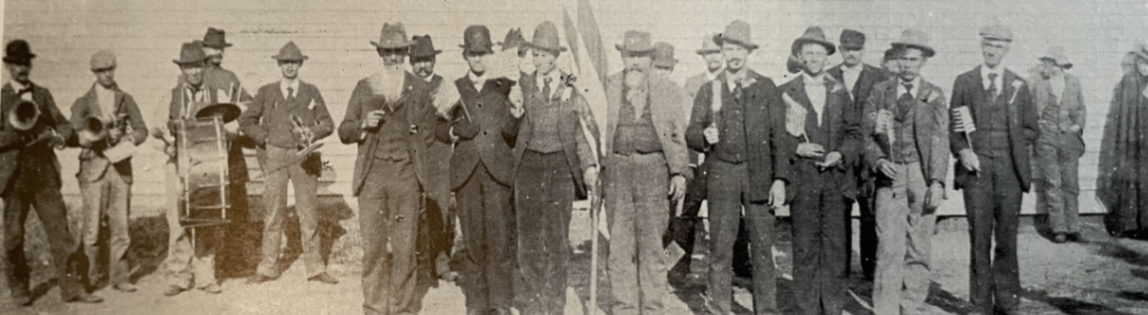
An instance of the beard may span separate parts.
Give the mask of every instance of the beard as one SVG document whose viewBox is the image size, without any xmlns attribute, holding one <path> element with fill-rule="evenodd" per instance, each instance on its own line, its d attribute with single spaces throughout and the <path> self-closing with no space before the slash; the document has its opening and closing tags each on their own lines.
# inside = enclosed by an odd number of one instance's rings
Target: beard
<svg viewBox="0 0 1148 315">
<path fill-rule="evenodd" d="M 647 75 L 644 70 L 638 69 L 626 69 L 624 76 L 624 83 L 626 87 L 631 88 L 637 88 L 641 86 L 646 80 Z"/>
<path fill-rule="evenodd" d="M 419 77 L 424 78 L 431 77 L 429 76 L 433 75 L 433 71 L 431 69 L 425 68 L 421 68 L 417 70 L 416 69 L 416 73 Z"/>
</svg>

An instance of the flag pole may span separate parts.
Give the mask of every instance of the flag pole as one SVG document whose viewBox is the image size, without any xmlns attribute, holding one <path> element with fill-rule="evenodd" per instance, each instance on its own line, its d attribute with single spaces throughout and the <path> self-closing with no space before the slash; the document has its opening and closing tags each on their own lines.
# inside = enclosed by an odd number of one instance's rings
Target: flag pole
<svg viewBox="0 0 1148 315">
<path fill-rule="evenodd" d="M 600 205 L 600 197 L 593 192 L 591 194 L 591 202 L 590 217 L 591 223 L 590 227 L 591 233 L 591 251 L 589 304 L 587 307 L 589 314 L 596 314 L 597 304 L 597 298 L 596 291 L 597 287 L 598 243 L 598 205 Z M 597 182 L 593 186 L 597 187 Z"/>
</svg>

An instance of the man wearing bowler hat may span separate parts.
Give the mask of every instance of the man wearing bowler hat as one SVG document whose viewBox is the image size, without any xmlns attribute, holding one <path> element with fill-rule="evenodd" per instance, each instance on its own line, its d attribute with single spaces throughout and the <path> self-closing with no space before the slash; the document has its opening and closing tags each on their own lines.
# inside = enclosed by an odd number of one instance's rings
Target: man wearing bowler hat
<svg viewBox="0 0 1148 315">
<path fill-rule="evenodd" d="M 963 190 L 966 212 L 969 219 L 972 253 L 970 279 L 970 299 L 976 311 L 986 315 L 995 312 L 1015 313 L 1020 301 L 1021 290 L 1017 254 L 1017 233 L 1022 195 L 1029 190 L 1031 178 L 1030 149 L 1039 132 L 1033 97 L 1025 80 L 1000 64 L 1014 38 L 1012 32 L 1004 26 L 993 24 L 980 29 L 983 64 L 958 76 L 954 83 L 951 108 L 970 115 L 952 115 L 954 132 L 950 133 L 951 152 L 958 157 L 954 181 L 955 189 Z M 975 131 L 959 127 L 971 121 L 975 126 Z"/>
<path fill-rule="evenodd" d="M 320 237 L 318 230 L 317 188 L 322 163 L 318 152 L 306 152 L 313 143 L 330 135 L 334 129 L 334 124 L 321 93 L 317 87 L 298 78 L 299 70 L 307 58 L 293 41 L 284 45 L 272 59 L 277 60 L 282 75 L 279 81 L 262 86 L 258 91 L 253 102 L 239 117 L 239 123 L 244 133 L 266 151 L 266 175 L 265 204 L 267 208 L 263 232 L 261 261 L 255 273 L 247 283 L 259 283 L 277 278 L 280 274 L 278 266 L 284 222 L 287 218 L 287 181 L 293 182 L 302 240 L 303 258 L 308 280 L 328 284 L 337 284 L 337 280 L 328 273 L 320 253 Z"/>
<path fill-rule="evenodd" d="M 378 73 L 360 80 L 354 89 L 344 118 L 338 129 L 339 139 L 346 144 L 357 144 L 358 148 L 352 191 L 360 200 L 360 220 L 364 246 L 362 284 L 364 299 L 363 309 L 366 314 L 404 314 L 417 312 L 417 303 L 413 300 L 417 276 L 415 247 L 421 187 L 428 187 L 425 154 L 433 138 L 433 127 L 427 124 L 435 119 L 429 92 L 421 78 L 404 70 L 403 65 L 413 42 L 409 40 L 401 23 L 385 23 L 381 29 L 379 42 L 371 41 L 383 62 L 382 68 Z"/>
<path fill-rule="evenodd" d="M 449 110 L 450 121 L 439 128 L 437 136 L 440 140 L 456 143 L 451 159 L 450 184 L 457 197 L 458 213 L 467 250 L 464 261 L 463 290 L 469 315 L 488 313 L 509 314 L 514 292 L 513 283 L 512 219 L 515 215 L 511 205 L 514 170 L 513 145 L 518 132 L 518 125 L 524 111 L 521 105 L 512 103 L 511 96 L 515 83 L 511 79 L 490 77 L 486 67 L 485 57 L 493 53 L 489 30 L 484 25 L 467 26 L 464 33 L 463 55 L 470 69 L 466 75 L 454 82 L 461 97 L 459 103 Z"/>
<path fill-rule="evenodd" d="M 131 158 L 111 153 L 117 150 L 132 150 L 147 138 L 148 130 L 133 97 L 120 89 L 115 80 L 116 58 L 110 50 L 101 50 L 92 55 L 90 62 L 91 69 L 96 77 L 96 83 L 72 105 L 70 122 L 77 133 L 77 140 L 70 145 L 83 147 L 79 156 L 80 170 L 77 175 L 83 201 L 82 242 L 88 261 L 88 285 L 94 285 L 98 279 L 98 241 L 102 217 L 107 216 L 109 234 L 109 281 L 114 289 L 124 292 L 134 292 L 137 288 L 130 282 L 129 267 L 126 255 L 131 243 L 128 229 L 132 175 Z M 88 122 L 98 122 L 98 126 L 89 126 Z"/>
<path fill-rule="evenodd" d="M 1060 46 L 1051 46 L 1046 53 L 1039 58 L 1042 63 L 1036 76 L 1029 79 L 1037 113 L 1040 133 L 1036 141 L 1035 152 L 1036 171 L 1040 173 L 1042 179 L 1038 190 L 1042 195 L 1043 203 L 1053 232 L 1053 242 L 1081 241 L 1078 213 L 1079 180 L 1078 176 L 1079 158 L 1085 153 L 1085 144 L 1081 138 L 1086 119 L 1086 112 L 1081 85 L 1077 77 L 1065 71 L 1074 66 L 1068 59 L 1064 48 Z"/>
<path fill-rule="evenodd" d="M 759 46 L 752 41 L 749 23 L 736 19 L 714 40 L 721 47 L 726 63 L 725 71 L 700 89 L 695 99 L 686 136 L 690 148 L 707 154 L 709 211 L 712 243 L 707 307 L 712 314 L 728 314 L 732 312 L 732 248 L 737 232 L 737 222 L 743 207 L 752 245 L 754 309 L 757 314 L 775 314 L 779 312 L 776 301 L 776 276 L 772 257 L 774 214 L 773 208 L 783 205 L 786 199 L 786 184 L 791 176 L 789 164 L 779 158 L 790 156 L 797 145 L 791 136 L 785 135 L 785 105 L 782 99 L 782 91 L 769 79 L 747 68 L 749 53 Z"/>
<path fill-rule="evenodd" d="M 840 35 L 839 46 L 843 62 L 827 71 L 836 81 L 842 83 L 852 99 L 853 112 L 858 115 L 862 113 L 864 103 L 868 98 L 875 84 L 886 81 L 890 78 L 889 73 L 883 69 L 864 63 L 862 59 L 864 52 L 866 37 L 864 33 L 851 29 L 844 29 Z M 874 217 L 874 199 L 875 189 L 872 175 L 869 169 L 859 162 L 851 173 L 856 181 L 857 191 L 855 199 L 860 208 L 860 246 L 859 253 L 863 276 L 867 279 L 872 280 L 876 261 L 875 257 L 877 242 Z M 846 223 L 845 227 L 846 245 L 843 260 L 847 276 L 851 265 L 851 247 L 852 231 L 851 216 L 852 203 L 850 200 L 845 209 Z"/>
<path fill-rule="evenodd" d="M 104 299 L 96 295 L 88 294 L 70 266 L 79 259 L 75 241 L 69 231 L 65 204 L 60 193 L 60 172 L 54 148 L 62 148 L 66 139 L 74 140 L 73 130 L 66 117 L 60 113 L 49 90 L 33 83 L 30 77 L 34 55 L 27 41 L 16 39 L 6 45 L 3 60 L 10 79 L 0 90 L 0 156 L 0 197 L 4 204 L 4 259 L 0 263 L 9 287 L 12 303 L 18 306 L 29 306 L 33 301 L 30 289 L 31 270 L 24 252 L 25 221 L 30 211 L 35 208 L 46 233 L 51 250 L 61 296 L 65 302 L 98 303 Z"/>
<path fill-rule="evenodd" d="M 876 84 L 864 103 L 862 135 L 866 145 L 864 166 L 874 169 L 874 183 L 876 187 L 875 216 L 878 236 L 873 298 L 875 314 L 934 314 L 924 303 L 929 289 L 931 240 L 935 219 L 935 211 L 945 197 L 944 185 L 949 159 L 948 150 L 949 115 L 942 89 L 920 77 L 920 69 L 935 53 L 924 32 L 909 28 L 892 45 L 898 52 L 900 68 L 896 78 Z"/>
</svg>

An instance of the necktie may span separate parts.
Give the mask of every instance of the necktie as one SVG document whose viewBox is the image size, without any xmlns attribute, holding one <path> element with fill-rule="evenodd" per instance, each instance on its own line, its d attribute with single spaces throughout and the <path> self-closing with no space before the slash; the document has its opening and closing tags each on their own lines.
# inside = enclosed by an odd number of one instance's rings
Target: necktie
<svg viewBox="0 0 1148 315">
<path fill-rule="evenodd" d="M 740 80 L 736 83 L 734 90 L 732 92 L 735 99 L 738 103 L 741 103 L 743 94 L 743 88 L 741 83 Z"/>
<path fill-rule="evenodd" d="M 287 97 L 288 102 L 293 102 L 295 97 L 294 90 L 292 87 L 287 87 L 288 96 Z"/>
<path fill-rule="evenodd" d="M 911 93 L 914 84 L 908 83 L 903 84 L 906 92 L 899 97 L 897 101 L 898 106 L 897 115 L 897 121 L 904 121 L 907 115 L 912 109 L 915 104 L 915 101 Z"/>
<path fill-rule="evenodd" d="M 546 77 L 548 78 L 544 78 L 544 86 L 542 90 L 542 94 L 543 94 L 545 100 L 549 100 L 551 95 L 551 88 L 550 84 L 552 80 L 552 78 Z"/>
<path fill-rule="evenodd" d="M 995 73 L 988 74 L 989 82 L 988 92 L 991 99 L 989 100 L 994 101 L 997 99 L 999 92 L 996 87 L 996 82 L 997 74 Z"/>
</svg>

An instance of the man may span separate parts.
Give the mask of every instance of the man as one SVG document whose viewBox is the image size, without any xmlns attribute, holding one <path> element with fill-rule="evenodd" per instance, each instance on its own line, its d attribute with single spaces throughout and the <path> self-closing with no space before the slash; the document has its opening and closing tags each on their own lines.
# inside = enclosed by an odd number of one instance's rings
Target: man
<svg viewBox="0 0 1148 315">
<path fill-rule="evenodd" d="M 873 86 L 890 78 L 889 73 L 883 69 L 863 63 L 862 60 L 866 38 L 865 34 L 851 29 L 844 29 L 841 34 L 839 40 L 843 63 L 826 71 L 838 82 L 843 83 L 852 99 L 853 112 L 859 116 L 863 110 L 864 102 L 868 99 Z M 877 236 L 875 228 L 874 199 L 876 189 L 871 169 L 859 162 L 852 172 L 855 179 L 857 188 L 856 200 L 860 210 L 859 250 L 862 273 L 865 279 L 872 280 L 876 261 Z M 851 201 L 845 208 L 846 223 L 845 227 L 846 245 L 843 260 L 845 264 L 845 274 L 850 274 L 852 227 L 851 221 L 852 210 Z"/>
<path fill-rule="evenodd" d="M 1008 51 L 1013 38 L 1011 30 L 999 25 L 990 25 L 982 28 L 980 32 L 984 64 L 962 74 L 955 80 L 951 105 L 953 110 L 968 111 L 970 118 L 955 114 L 951 116 L 954 129 L 950 136 L 951 152 L 959 158 L 955 171 L 954 185 L 957 190 L 962 190 L 970 225 L 972 259 L 970 277 L 970 299 L 977 311 L 986 314 L 994 312 L 1015 312 L 1019 304 L 1020 285 L 1017 258 L 1017 232 L 1022 193 L 1028 191 L 1030 182 L 1029 150 L 1037 135 L 1037 118 L 1032 97 L 1025 80 L 1002 66 L 1001 61 Z M 975 123 L 975 131 L 967 132 L 959 123 Z"/>
<path fill-rule="evenodd" d="M 524 113 L 520 105 L 512 104 L 510 96 L 514 80 L 488 77 L 485 57 L 493 53 L 489 30 L 483 25 L 471 25 L 464 32 L 463 55 L 469 67 L 467 75 L 454 81 L 461 97 L 460 102 L 451 111 L 451 122 L 440 127 L 437 135 L 440 140 L 456 143 L 451 159 L 451 186 L 457 197 L 458 210 L 467 250 L 464 262 L 463 289 L 469 314 L 488 313 L 509 314 L 514 292 L 513 284 L 511 220 L 515 215 L 511 205 L 511 186 L 514 176 L 512 144 L 518 132 L 519 119 Z"/>
<path fill-rule="evenodd" d="M 1078 210 L 1079 180 L 1078 176 L 1079 158 L 1085 153 L 1085 145 L 1082 138 L 1082 133 L 1086 118 L 1086 108 L 1083 101 L 1083 92 L 1078 78 L 1065 72 L 1073 66 L 1068 59 L 1063 47 L 1053 45 L 1040 59 L 1039 75 L 1029 79 L 1031 92 L 1033 96 L 1036 110 L 1039 114 L 1038 123 L 1040 133 L 1035 144 L 1036 169 L 1043 179 L 1039 187 L 1053 233 L 1053 242 L 1060 243 L 1082 241 L 1079 225 Z"/>
<path fill-rule="evenodd" d="M 652 63 L 653 67 L 653 73 L 667 78 L 671 75 L 678 60 L 674 56 L 674 48 L 671 44 L 664 42 L 659 42 L 654 45 L 653 59 Z"/>
<path fill-rule="evenodd" d="M 552 22 L 544 21 L 536 28 L 530 45 L 536 72 L 523 75 L 518 82 L 524 94 L 526 114 L 520 123 L 514 151 L 515 157 L 514 197 L 517 221 L 526 223 L 517 225 L 517 259 L 525 280 L 520 291 L 529 293 L 529 303 L 523 314 L 563 314 L 566 304 L 567 270 L 570 250 L 568 240 L 573 201 L 577 197 L 586 195 L 598 178 L 597 158 L 582 128 L 581 116 L 589 116 L 589 107 L 584 98 L 566 83 L 567 75 L 558 69 L 556 59 L 566 48 L 560 46 L 557 28 Z M 588 126 L 596 126 L 593 120 L 585 122 Z"/>
<path fill-rule="evenodd" d="M 865 142 L 865 165 L 874 169 L 876 230 L 878 234 L 876 267 L 873 298 L 875 314 L 932 314 L 924 303 L 929 291 L 931 238 L 934 232 L 935 212 L 944 198 L 944 184 L 948 166 L 948 111 L 942 89 L 920 77 L 920 70 L 935 53 L 925 33 L 919 30 L 907 29 L 892 45 L 894 50 L 900 51 L 900 70 L 896 78 L 876 84 L 864 103 L 863 126 L 862 134 Z"/>
<path fill-rule="evenodd" d="M 82 233 L 84 252 L 88 259 L 88 284 L 94 286 L 98 279 L 99 236 L 102 218 L 106 215 L 108 219 L 109 283 L 114 289 L 124 292 L 136 292 L 136 287 L 130 282 L 130 267 L 127 261 L 127 251 L 130 246 L 129 222 L 132 169 L 130 157 L 123 157 L 112 152 L 132 149 L 147 139 L 148 130 L 139 109 L 132 96 L 120 90 L 115 80 L 116 58 L 110 50 L 100 50 L 91 57 L 90 66 L 97 79 L 87 93 L 76 100 L 71 109 L 71 122 L 73 130 L 77 130 L 77 145 L 83 147 L 79 156 L 80 170 L 77 175 L 83 202 Z M 98 130 L 88 130 L 87 121 L 94 118 L 103 127 Z M 97 137 L 93 132 L 104 130 L 105 134 Z M 114 162 L 108 156 L 117 158 Z"/>
<path fill-rule="evenodd" d="M 31 270 L 24 252 L 25 221 L 30 211 L 35 209 L 48 238 L 56 271 L 61 297 L 65 302 L 96 303 L 103 302 L 101 297 L 87 293 L 70 266 L 79 259 L 74 240 L 68 229 L 66 207 L 60 193 L 60 174 L 54 148 L 62 148 L 65 140 L 73 137 L 73 131 L 66 118 L 59 111 L 49 90 L 33 83 L 30 77 L 34 55 L 26 41 L 16 38 L 6 45 L 3 60 L 10 79 L 0 90 L 0 173 L 0 197 L 4 203 L 4 258 L 1 266 L 7 278 L 12 303 L 18 306 L 30 306 L 33 301 L 29 285 Z"/>
<path fill-rule="evenodd" d="M 1111 102 L 1102 139 L 1097 192 L 1099 198 L 1111 213 L 1116 213 L 1119 220 L 1114 232 L 1117 237 L 1143 237 L 1148 228 L 1148 182 L 1144 182 L 1145 172 L 1148 166 L 1143 158 L 1148 147 L 1148 122 L 1138 114 L 1143 112 L 1148 103 L 1148 95 L 1143 94 L 1148 86 L 1148 45 L 1138 44 L 1130 54 L 1133 63 L 1114 90 L 1114 96 Z"/>
<path fill-rule="evenodd" d="M 517 53 L 519 57 L 519 70 L 524 74 L 534 73 L 533 63 L 530 60 L 528 52 L 530 51 L 529 43 L 525 39 L 520 28 L 511 28 L 508 32 L 503 42 L 499 42 L 502 51 L 506 51 L 512 49 L 517 49 Z"/>
<path fill-rule="evenodd" d="M 856 195 L 856 184 L 853 180 L 852 170 L 860 149 L 860 123 L 848 91 L 842 83 L 823 71 L 827 58 L 837 50 L 826 38 L 820 27 L 810 27 L 792 45 L 792 54 L 798 56 L 803 65 L 803 74 L 780 87 L 784 92 L 783 98 L 788 109 L 786 123 L 795 127 L 787 130 L 797 144 L 794 156 L 782 156 L 782 163 L 790 163 L 793 170 L 791 189 L 797 195 L 791 204 L 791 212 L 793 240 L 794 282 L 804 284 L 793 286 L 798 314 L 841 314 L 846 296 L 844 289 L 845 265 L 840 262 L 847 259 L 846 227 L 849 201 Z"/>
<path fill-rule="evenodd" d="M 293 183 L 296 201 L 295 209 L 299 218 L 302 238 L 303 260 L 308 280 L 328 284 L 338 284 L 337 280 L 326 272 L 326 267 L 320 252 L 320 236 L 318 232 L 319 213 L 317 207 L 318 178 L 322 170 L 320 156 L 317 152 L 309 152 L 313 143 L 330 135 L 334 129 L 334 123 L 317 87 L 298 78 L 299 70 L 307 58 L 294 43 L 290 41 L 281 48 L 278 55 L 271 57 L 277 61 L 281 71 L 281 80 L 262 86 L 258 91 L 253 103 L 239 117 L 240 129 L 266 151 L 266 187 L 265 192 L 267 208 L 262 240 L 262 256 L 255 275 L 248 279 L 248 284 L 256 284 L 279 278 L 278 266 L 284 222 L 287 218 L 287 185 L 289 180 Z"/>
<path fill-rule="evenodd" d="M 686 138 L 690 148 L 707 154 L 708 173 L 709 211 L 712 243 L 707 307 L 712 314 L 731 314 L 732 295 L 731 254 L 739 216 L 744 208 L 752 246 L 754 309 L 757 314 L 777 314 L 775 270 L 772 257 L 774 214 L 771 208 L 784 205 L 786 196 L 786 184 L 790 175 L 788 164 L 774 157 L 790 156 L 795 144 L 789 136 L 784 135 L 784 120 L 785 108 L 780 91 L 769 78 L 760 75 L 745 66 L 750 52 L 759 45 L 752 43 L 749 24 L 738 19 L 727 26 L 726 31 L 713 39 L 721 47 L 727 68 L 719 77 L 700 89 L 695 99 Z"/>
<path fill-rule="evenodd" d="M 364 313 L 369 314 L 406 314 L 418 312 L 413 297 L 416 283 L 415 244 L 421 187 L 425 187 L 427 178 L 424 153 L 433 140 L 433 132 L 427 121 L 433 121 L 434 111 L 430 103 L 429 92 L 419 77 L 404 70 L 403 65 L 412 42 L 408 40 L 404 25 L 386 23 L 381 29 L 379 42 L 372 42 L 383 62 L 383 67 L 379 73 L 360 80 L 353 91 L 345 117 L 337 130 L 339 137 L 344 144 L 358 144 L 358 149 L 352 193 L 360 199 L 360 222 L 364 243 L 362 284 L 364 297 Z"/>
</svg>

